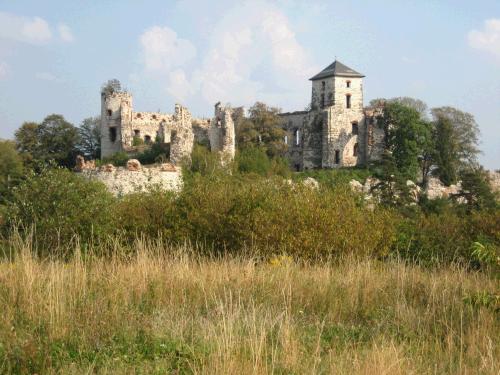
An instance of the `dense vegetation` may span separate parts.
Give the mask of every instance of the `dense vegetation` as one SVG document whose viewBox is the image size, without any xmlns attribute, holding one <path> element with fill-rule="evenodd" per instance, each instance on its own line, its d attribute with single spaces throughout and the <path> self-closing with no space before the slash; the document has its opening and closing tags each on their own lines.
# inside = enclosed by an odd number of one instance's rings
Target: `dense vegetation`
<svg viewBox="0 0 500 375">
<path fill-rule="evenodd" d="M 477 164 L 477 125 L 469 114 L 447 107 L 431 110 L 432 120 L 428 119 L 426 104 L 406 97 L 383 102 L 388 144 L 382 161 L 364 168 L 291 172 L 285 159 L 278 110 L 257 102 L 246 117 L 241 109 L 236 112 L 238 148 L 234 162 L 221 165 L 218 155 L 197 144 L 183 167 L 184 188 L 177 193 L 163 191 L 154 186 L 148 191 L 115 198 L 100 182 L 89 181 L 68 169 L 76 152 L 91 157 L 99 154 L 98 118 L 89 118 L 76 128 L 59 115 L 50 115 L 41 123 L 24 123 L 13 141 L 0 142 L 0 373 L 168 373 L 312 373 L 499 373 L 498 315 L 500 299 L 496 288 L 500 263 L 500 213 L 497 198 L 490 188 L 487 173 Z M 431 175 L 448 185 L 461 179 L 462 189 L 448 199 L 411 199 L 406 180 L 412 179 L 424 185 Z M 170 150 L 156 142 L 136 155 L 144 163 L 164 161 Z M 369 177 L 379 181 L 371 199 L 352 190 L 348 183 L 353 179 L 362 183 Z M 130 155 L 119 153 L 99 162 L 123 165 Z M 117 82 L 111 82 L 102 90 L 122 90 Z M 308 182 L 311 176 L 319 185 Z"/>
</svg>

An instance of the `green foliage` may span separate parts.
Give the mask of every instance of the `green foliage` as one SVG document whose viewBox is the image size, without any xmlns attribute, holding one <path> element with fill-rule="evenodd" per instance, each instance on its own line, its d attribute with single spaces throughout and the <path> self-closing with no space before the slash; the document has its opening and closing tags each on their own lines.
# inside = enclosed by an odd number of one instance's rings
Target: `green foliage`
<svg viewBox="0 0 500 375">
<path fill-rule="evenodd" d="M 139 136 L 134 136 L 132 142 L 132 146 L 135 147 L 144 145 L 144 140 Z"/>
<path fill-rule="evenodd" d="M 265 149 L 261 147 L 255 146 L 257 147 L 247 147 L 237 153 L 236 162 L 238 166 L 238 170 L 243 173 L 253 173 L 258 174 L 262 176 L 266 176 L 271 168 L 271 161 L 267 155 Z"/>
<path fill-rule="evenodd" d="M 456 183 L 457 179 L 459 156 L 458 155 L 458 145 L 453 135 L 454 135 L 453 125 L 449 119 L 445 117 L 438 117 L 435 123 L 435 154 L 434 158 L 436 166 L 434 174 L 438 176 L 442 183 L 448 186 L 454 183 Z"/>
<path fill-rule="evenodd" d="M 347 186 L 351 180 L 356 180 L 362 184 L 364 184 L 367 178 L 371 176 L 372 172 L 370 169 L 357 167 L 350 167 L 352 168 L 330 169 L 326 169 L 308 170 L 292 174 L 295 181 L 301 181 L 308 177 L 314 178 L 316 180 L 321 184 L 327 187 L 334 187 Z"/>
<path fill-rule="evenodd" d="M 497 199 L 491 188 L 488 172 L 481 167 L 469 167 L 460 171 L 460 178 L 462 187 L 459 196 L 466 199 L 467 207 L 470 210 L 491 210 L 498 209 Z"/>
<path fill-rule="evenodd" d="M 397 168 L 404 178 L 415 180 L 419 167 L 419 158 L 423 156 L 426 145 L 431 136 L 431 129 L 430 124 L 422 120 L 419 111 L 395 102 L 385 104 L 384 116 L 383 119 L 387 135 L 387 148 L 393 155 Z"/>
<path fill-rule="evenodd" d="M 189 178 L 189 176 L 198 174 L 203 176 L 207 176 L 209 177 L 218 175 L 222 173 L 226 173 L 227 169 L 222 167 L 219 155 L 216 153 L 212 152 L 205 146 L 199 144 L 195 144 L 192 151 L 191 160 L 189 168 L 185 168 L 184 173 L 184 179 Z"/>
<path fill-rule="evenodd" d="M 456 146 L 457 157 L 460 164 L 460 168 L 465 168 L 477 164 L 477 157 L 480 152 L 478 148 L 480 134 L 478 125 L 472 115 L 452 107 L 442 107 L 438 108 L 433 108 L 431 111 L 435 121 L 442 119 L 447 119 L 451 123 L 453 131 L 451 135 L 452 137 L 452 141 Z"/>
<path fill-rule="evenodd" d="M 120 81 L 117 79 L 111 79 L 102 85 L 101 92 L 102 93 L 106 95 L 109 95 L 113 93 L 119 93 L 123 91 L 122 88 Z"/>
<path fill-rule="evenodd" d="M 271 158 L 283 156 L 287 149 L 287 145 L 284 142 L 285 130 L 281 128 L 282 122 L 279 116 L 280 110 L 279 108 L 268 107 L 265 103 L 257 102 L 249 110 L 249 117 L 238 116 L 237 121 L 235 125 L 236 129 L 236 141 L 239 149 L 260 147 L 264 149 L 267 155 Z"/>
<path fill-rule="evenodd" d="M 154 143 L 147 147 L 140 153 L 135 156 L 141 163 L 146 165 L 149 164 L 164 162 L 168 161 L 168 156 L 170 151 L 169 149 L 169 145 L 158 142 L 154 142 Z"/>
<path fill-rule="evenodd" d="M 129 154 L 123 151 L 119 151 L 101 160 L 101 164 L 112 164 L 115 166 L 125 166 L 127 162 L 130 158 Z"/>
<path fill-rule="evenodd" d="M 64 119 L 63 115 L 53 114 L 46 117 L 41 124 L 31 123 L 25 123 L 15 133 L 17 148 L 25 160 L 27 165 L 32 166 L 46 165 L 52 161 L 61 166 L 70 167 L 74 165 L 75 160 L 77 153 L 77 148 L 79 141 L 79 134 L 78 129 Z"/>
<path fill-rule="evenodd" d="M 3 203 L 8 196 L 12 187 L 17 185 L 21 180 L 24 173 L 23 160 L 17 152 L 15 148 L 15 144 L 11 141 L 0 140 L 0 204 Z"/>
<path fill-rule="evenodd" d="M 87 180 L 76 174 L 64 169 L 44 170 L 41 174 L 28 176 L 19 186 L 12 191 L 12 198 L 8 204 L 7 227 L 11 228 L 20 224 L 25 231 L 33 230 L 37 245 L 42 249 L 48 251 L 60 244 L 68 244 L 77 236 L 83 243 L 106 236 L 114 232 L 114 216 L 112 212 L 114 199 L 103 184 Z"/>
<path fill-rule="evenodd" d="M 86 157 L 92 159 L 96 159 L 100 158 L 101 148 L 100 117 L 90 117 L 83 120 L 78 130 L 79 135 L 78 150 Z"/>
</svg>

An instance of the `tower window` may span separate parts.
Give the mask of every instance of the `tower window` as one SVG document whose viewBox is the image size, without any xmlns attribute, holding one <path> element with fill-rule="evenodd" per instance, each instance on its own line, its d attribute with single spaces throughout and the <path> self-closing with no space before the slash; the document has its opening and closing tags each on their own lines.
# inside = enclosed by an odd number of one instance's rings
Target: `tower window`
<svg viewBox="0 0 500 375">
<path fill-rule="evenodd" d="M 148 144 L 152 143 L 151 142 L 151 137 L 150 135 L 146 135 L 144 139 L 145 139 L 145 143 Z"/>
<path fill-rule="evenodd" d="M 325 81 L 322 81 L 322 90 L 325 90 L 326 85 Z"/>
<path fill-rule="evenodd" d="M 112 115 L 112 110 L 110 109 L 108 109 L 107 112 L 108 117 L 111 117 Z"/>
<path fill-rule="evenodd" d="M 140 137 L 140 130 L 136 129 L 134 131 L 134 136 L 136 137 Z"/>
<path fill-rule="evenodd" d="M 353 122 L 352 125 L 352 133 L 353 135 L 357 135 L 358 133 L 358 124 L 357 122 Z"/>
<path fill-rule="evenodd" d="M 339 164 L 340 162 L 340 152 L 339 150 L 335 150 L 335 164 Z"/>
<path fill-rule="evenodd" d="M 286 134 L 284 137 L 284 143 L 287 144 L 288 144 L 288 137 Z"/>
<path fill-rule="evenodd" d="M 114 127 L 110 127 L 109 130 L 109 137 L 111 142 L 115 142 L 117 137 L 117 129 Z"/>
<path fill-rule="evenodd" d="M 322 109 L 325 105 L 325 96 L 323 92 L 321 95 L 321 107 Z"/>
<path fill-rule="evenodd" d="M 157 116 L 156 115 L 152 115 L 152 117 L 155 121 L 157 118 Z"/>
<path fill-rule="evenodd" d="M 346 81 L 346 87 L 349 88 L 351 87 L 351 81 L 347 80 L 349 81 Z"/>
<path fill-rule="evenodd" d="M 139 113 L 138 113 L 135 115 L 137 116 L 135 117 L 140 119 L 141 118 L 141 114 Z"/>
<path fill-rule="evenodd" d="M 353 149 L 353 156 L 356 156 L 354 157 L 358 156 L 358 147 L 359 149 L 358 143 L 355 143 Z"/>
<path fill-rule="evenodd" d="M 294 133 L 295 141 L 295 145 L 298 146 L 300 145 L 300 133 L 299 129 L 295 129 Z"/>
<path fill-rule="evenodd" d="M 351 107 L 351 96 L 352 95 L 348 94 L 346 96 L 346 108 L 350 109 Z"/>
</svg>

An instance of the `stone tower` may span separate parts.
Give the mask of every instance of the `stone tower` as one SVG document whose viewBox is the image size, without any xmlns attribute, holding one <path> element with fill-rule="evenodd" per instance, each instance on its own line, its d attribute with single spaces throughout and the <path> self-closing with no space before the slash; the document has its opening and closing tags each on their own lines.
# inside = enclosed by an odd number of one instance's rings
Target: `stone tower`
<svg viewBox="0 0 500 375">
<path fill-rule="evenodd" d="M 221 152 L 222 160 L 223 163 L 234 159 L 235 153 L 235 130 L 233 118 L 232 119 L 233 111 L 229 106 L 223 107 L 219 101 L 215 106 L 214 117 L 209 130 L 209 136 L 211 148 L 212 151 L 217 151 Z"/>
<path fill-rule="evenodd" d="M 363 102 L 363 75 L 346 66 L 337 60 L 310 79 L 312 83 L 312 91 L 311 106 L 313 110 L 319 110 L 323 112 L 322 131 L 322 157 L 321 168 L 334 168 L 344 166 L 353 166 L 364 163 L 365 143 L 365 134 Z"/>
<path fill-rule="evenodd" d="M 132 98 L 131 94 L 124 92 L 101 92 L 101 157 L 106 157 L 123 150 L 123 145 L 130 141 L 127 130 L 131 123 L 132 119 Z"/>
</svg>

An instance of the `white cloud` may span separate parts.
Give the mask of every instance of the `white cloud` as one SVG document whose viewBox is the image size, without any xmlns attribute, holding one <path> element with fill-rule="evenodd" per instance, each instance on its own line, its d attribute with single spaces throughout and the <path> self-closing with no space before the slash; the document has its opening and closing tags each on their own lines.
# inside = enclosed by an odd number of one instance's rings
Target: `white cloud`
<svg viewBox="0 0 500 375">
<path fill-rule="evenodd" d="M 18 16 L 10 13 L 0 12 L 0 38 L 9 39 L 17 41 L 35 44 L 42 44 L 52 40 L 52 33 L 49 24 L 43 19 L 39 17 L 28 17 Z"/>
<path fill-rule="evenodd" d="M 177 33 L 168 27 L 154 26 L 147 30 L 141 35 L 140 40 L 142 47 L 142 52 L 145 66 L 147 70 L 154 71 L 168 72 L 171 69 L 182 65 L 196 56 L 196 49 L 192 43 L 185 39 L 178 38 Z"/>
<path fill-rule="evenodd" d="M 0 62 L 0 80 L 1 80 L 7 77 L 9 69 L 7 64 L 4 62 Z"/>
<path fill-rule="evenodd" d="M 65 42 L 70 43 L 74 41 L 74 37 L 70 28 L 65 24 L 62 23 L 58 25 L 58 30 L 60 39 Z"/>
<path fill-rule="evenodd" d="M 483 28 L 481 31 L 475 30 L 470 31 L 468 35 L 468 39 L 469 45 L 473 48 L 487 52 L 493 54 L 496 58 L 500 59 L 500 19 L 489 19 L 484 22 Z"/>
<path fill-rule="evenodd" d="M 206 45 L 199 49 L 205 51 L 192 69 L 184 64 L 193 58 L 195 49 L 189 41 L 178 38 L 176 33 L 169 28 L 156 26 L 146 31 L 140 38 L 146 71 L 165 72 L 166 91 L 176 99 L 189 99 L 189 105 L 196 100 L 211 105 L 219 100 L 225 102 L 231 101 L 234 105 L 251 105 L 257 100 L 265 101 L 271 104 L 295 107 L 307 105 L 308 78 L 319 70 L 313 65 L 306 51 L 299 43 L 287 17 L 274 5 L 266 1 L 241 2 L 225 11 L 224 17 L 217 18 L 207 36 Z"/>
</svg>

